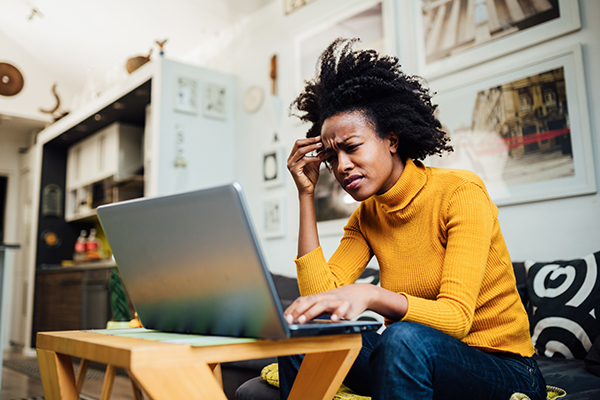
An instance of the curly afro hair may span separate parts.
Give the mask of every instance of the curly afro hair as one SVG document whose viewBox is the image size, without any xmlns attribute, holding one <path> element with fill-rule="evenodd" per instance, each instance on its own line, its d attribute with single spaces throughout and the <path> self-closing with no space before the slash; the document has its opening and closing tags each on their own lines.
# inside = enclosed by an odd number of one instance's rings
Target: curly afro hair
<svg viewBox="0 0 600 400">
<path fill-rule="evenodd" d="M 426 156 L 454 150 L 448 143 L 449 139 L 435 115 L 436 105 L 432 105 L 430 91 L 420 83 L 421 78 L 404 74 L 396 57 L 388 56 L 380 56 L 375 50 L 352 50 L 353 45 L 360 40 L 337 38 L 319 57 L 319 67 L 315 78 L 306 82 L 304 90 L 290 106 L 292 113 L 303 121 L 313 123 L 307 134 L 307 138 L 320 135 L 323 122 L 328 118 L 341 113 L 360 111 L 373 126 L 379 137 L 384 138 L 392 131 L 399 139 L 398 153 L 404 162 L 407 158 L 423 160 Z M 301 113 L 293 112 L 294 108 Z"/>
</svg>

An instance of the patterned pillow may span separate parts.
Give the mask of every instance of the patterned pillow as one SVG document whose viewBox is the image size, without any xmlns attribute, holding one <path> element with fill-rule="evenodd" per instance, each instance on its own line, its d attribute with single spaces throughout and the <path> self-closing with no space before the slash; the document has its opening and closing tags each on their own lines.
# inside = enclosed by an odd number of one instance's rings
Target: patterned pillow
<svg viewBox="0 0 600 400">
<path fill-rule="evenodd" d="M 530 317 L 530 326 L 532 338 L 538 356 L 584 359 L 593 342 L 600 334 L 600 322 L 597 318 L 597 313 L 600 313 L 600 279 L 599 275 L 600 251 L 580 259 L 565 261 L 543 262 L 525 261 L 527 272 L 527 288 L 529 296 L 528 313 Z"/>
</svg>

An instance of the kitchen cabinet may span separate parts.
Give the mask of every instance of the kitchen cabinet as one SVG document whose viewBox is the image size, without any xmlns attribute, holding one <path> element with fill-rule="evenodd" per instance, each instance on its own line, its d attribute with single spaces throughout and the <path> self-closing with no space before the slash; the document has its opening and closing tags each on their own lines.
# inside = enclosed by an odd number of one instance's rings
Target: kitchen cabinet
<svg viewBox="0 0 600 400">
<path fill-rule="evenodd" d="M 143 181 L 143 129 L 138 126 L 114 122 L 113 124 L 74 144 L 68 149 L 67 164 L 65 219 L 71 221 L 87 217 L 93 214 L 96 207 L 102 204 L 143 196 L 143 185 L 137 185 L 137 190 L 123 191 L 118 189 L 125 186 L 119 184 L 129 181 L 139 182 Z M 106 183 L 107 178 L 112 181 Z"/>
<path fill-rule="evenodd" d="M 43 318 L 46 292 L 36 283 L 36 274 L 49 265 L 58 265 L 72 259 L 74 245 L 80 231 L 97 226 L 95 208 L 100 204 L 144 196 L 160 196 L 225 184 L 234 181 L 235 153 L 235 79 L 229 75 L 159 57 L 135 71 L 124 81 L 100 94 L 98 98 L 58 120 L 39 133 L 32 149 L 34 162 L 32 167 L 33 199 L 29 237 L 32 244 L 26 268 L 26 325 L 24 330 L 32 336 L 22 343 L 34 343 L 34 318 Z M 65 319 L 56 329 L 67 329 L 75 326 Z M 73 308 L 80 297 L 72 293 Z M 219 94 L 216 108 L 214 92 Z"/>
</svg>

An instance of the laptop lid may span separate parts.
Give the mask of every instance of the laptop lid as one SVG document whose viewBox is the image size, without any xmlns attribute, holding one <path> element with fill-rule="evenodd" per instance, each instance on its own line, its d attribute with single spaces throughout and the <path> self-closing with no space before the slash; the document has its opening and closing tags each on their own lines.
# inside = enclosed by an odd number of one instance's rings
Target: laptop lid
<svg viewBox="0 0 600 400">
<path fill-rule="evenodd" d="M 333 324 L 328 329 L 320 323 L 313 327 L 307 325 L 290 327 L 283 317 L 283 311 L 270 273 L 267 268 L 243 198 L 241 186 L 236 182 L 225 186 L 159 197 L 138 199 L 101 206 L 97 210 L 98 217 L 103 228 L 132 302 L 144 327 L 161 331 L 226 336 L 279 339 L 301 334 L 297 330 L 304 330 L 305 335 L 325 333 L 321 330 L 332 329 L 331 333 L 357 332 L 366 329 L 377 329 L 381 324 L 357 323 L 347 327 L 343 324 Z"/>
</svg>

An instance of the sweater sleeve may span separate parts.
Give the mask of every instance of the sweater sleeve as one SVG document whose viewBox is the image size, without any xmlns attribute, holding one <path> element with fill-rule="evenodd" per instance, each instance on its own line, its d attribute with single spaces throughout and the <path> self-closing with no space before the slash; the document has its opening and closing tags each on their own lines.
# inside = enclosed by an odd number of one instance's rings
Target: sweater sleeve
<svg viewBox="0 0 600 400">
<path fill-rule="evenodd" d="M 372 256 L 371 248 L 360 231 L 359 222 L 359 209 L 351 217 L 344 230 L 344 234 L 338 247 L 328 263 L 325 258 L 321 246 L 295 261 L 297 269 L 298 282 L 301 295 L 305 296 L 331 290 L 344 285 L 354 283 L 365 268 Z"/>
<path fill-rule="evenodd" d="M 446 251 L 442 267 L 442 273 L 439 293 L 435 300 L 423 299 L 403 293 L 408 298 L 408 311 L 402 320 L 425 324 L 462 340 L 470 331 L 473 321 L 478 295 L 482 284 L 492 239 L 494 223 L 497 216 L 497 210 L 490 201 L 485 189 L 474 183 L 465 183 L 458 188 L 450 198 L 446 211 L 441 213 L 440 241 L 446 242 Z"/>
</svg>

